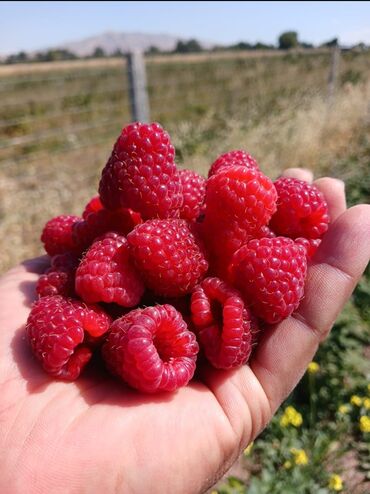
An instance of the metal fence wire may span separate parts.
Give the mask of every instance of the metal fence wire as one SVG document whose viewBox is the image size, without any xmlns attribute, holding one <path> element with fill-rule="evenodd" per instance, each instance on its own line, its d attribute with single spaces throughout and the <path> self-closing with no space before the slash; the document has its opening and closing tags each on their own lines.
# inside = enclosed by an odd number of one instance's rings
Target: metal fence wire
<svg viewBox="0 0 370 494">
<path fill-rule="evenodd" d="M 266 86 L 271 84 L 272 77 L 280 95 L 297 93 L 301 97 L 326 91 L 327 74 L 330 69 L 330 95 L 334 92 L 335 80 L 329 53 L 309 54 L 304 58 L 290 64 L 288 73 L 280 73 L 279 68 L 279 57 L 272 56 L 267 63 L 262 59 L 250 58 L 231 54 L 220 59 L 213 57 L 181 57 L 145 60 L 142 54 L 137 52 L 130 55 L 122 61 L 118 59 L 115 64 L 104 65 L 103 60 L 100 67 L 81 69 L 81 64 L 75 69 L 73 63 L 59 72 L 50 65 L 50 72 L 32 72 L 32 65 L 25 75 L 12 74 L 7 77 L 0 74 L 0 170 L 23 159 L 39 159 L 39 150 L 47 152 L 90 146 L 92 133 L 96 137 L 105 135 L 109 127 L 114 136 L 121 126 L 131 120 L 149 121 L 150 118 L 159 120 L 170 126 L 180 121 L 197 120 L 208 112 L 220 112 L 243 116 L 243 114 L 256 112 L 256 107 L 268 106 Z M 298 86 L 294 79 L 294 73 L 305 63 L 307 74 L 304 88 Z M 323 65 L 324 71 L 311 69 Z"/>
<path fill-rule="evenodd" d="M 53 213 L 60 214 L 63 207 L 67 213 L 77 213 L 75 197 L 81 197 L 81 203 L 96 191 L 99 173 L 121 128 L 132 120 L 159 121 L 172 135 L 191 134 L 195 138 L 201 128 L 203 137 L 212 132 L 216 124 L 226 129 L 231 121 L 241 122 L 246 129 L 254 126 L 288 101 L 292 112 L 298 111 L 311 97 L 334 100 L 336 84 L 342 71 L 356 71 L 356 57 L 341 60 L 329 50 L 309 51 L 299 53 L 250 53 L 246 52 L 144 57 L 140 52 L 121 59 L 36 64 L 0 67 L 0 223 L 5 231 L 12 231 L 17 242 L 27 242 L 27 237 L 36 235 L 32 231 Z M 0 259 L 0 269 L 10 261 Z"/>
</svg>

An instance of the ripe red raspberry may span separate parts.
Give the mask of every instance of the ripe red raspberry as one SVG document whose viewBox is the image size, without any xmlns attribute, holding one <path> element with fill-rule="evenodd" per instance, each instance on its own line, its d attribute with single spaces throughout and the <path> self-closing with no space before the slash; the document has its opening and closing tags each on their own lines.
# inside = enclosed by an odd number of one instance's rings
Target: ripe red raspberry
<svg viewBox="0 0 370 494">
<path fill-rule="evenodd" d="M 76 246 L 72 236 L 72 226 L 81 219 L 79 217 L 71 215 L 61 215 L 51 219 L 46 223 L 41 236 L 41 240 L 44 244 L 45 251 L 51 256 L 58 254 L 62 254 L 68 251 L 72 251 L 76 249 Z"/>
<path fill-rule="evenodd" d="M 239 222 L 234 220 L 224 221 L 220 219 L 213 222 L 208 217 L 204 222 L 199 225 L 199 230 L 200 234 L 203 239 L 207 249 L 209 265 L 209 272 L 213 275 L 221 278 L 225 281 L 229 281 L 228 267 L 235 252 L 242 246 L 254 238 L 272 238 L 277 236 L 267 226 L 263 226 L 258 230 L 251 232 L 239 227 Z"/>
<path fill-rule="evenodd" d="M 254 237 L 244 229 L 239 227 L 239 223 L 234 220 L 225 221 L 221 218 L 214 221 L 208 216 L 205 220 L 199 227 L 200 233 L 203 239 L 207 249 L 209 265 L 209 270 L 212 275 L 219 277 L 226 281 L 228 280 L 228 266 L 231 261 L 233 254 L 243 245 Z"/>
<path fill-rule="evenodd" d="M 131 386 L 143 392 L 152 393 L 163 391 L 174 391 L 178 388 L 187 384 L 193 376 L 196 365 L 196 359 L 199 348 L 194 334 L 188 330 L 186 324 L 178 311 L 170 305 L 157 305 L 157 306 L 134 310 L 118 320 L 114 321 L 102 350 L 103 357 L 110 371 L 120 377 Z"/>
<path fill-rule="evenodd" d="M 228 369 L 240 366 L 248 360 L 252 349 L 252 331 L 257 332 L 255 320 L 241 298 L 241 294 L 236 290 L 217 278 L 207 278 L 193 290 L 191 301 L 192 319 L 197 336 L 206 357 L 213 366 L 220 369 Z"/>
<path fill-rule="evenodd" d="M 275 238 L 276 236 L 276 234 L 267 226 L 262 226 L 261 229 L 254 234 L 255 238 Z"/>
<path fill-rule="evenodd" d="M 75 274 L 78 264 L 78 258 L 72 253 L 65 253 L 53 257 L 51 261 L 51 267 L 42 275 L 40 277 L 36 286 L 36 291 L 40 297 L 56 295 L 62 295 L 67 297 L 71 297 L 75 295 L 74 284 L 75 286 Z"/>
<path fill-rule="evenodd" d="M 226 223 L 230 221 L 234 221 L 238 223 L 238 227 L 252 233 L 268 223 L 272 215 L 276 210 L 276 202 L 277 194 L 274 186 L 270 179 L 257 169 L 238 166 L 231 166 L 223 169 L 208 179 L 206 189 L 206 214 L 205 221 L 219 221 Z"/>
<path fill-rule="evenodd" d="M 295 239 L 295 242 L 300 245 L 301 245 L 306 249 L 306 253 L 307 259 L 311 259 L 312 258 L 321 242 L 321 239 L 308 239 L 300 237 Z"/>
<path fill-rule="evenodd" d="M 26 331 L 33 352 L 42 365 L 45 371 L 52 376 L 67 380 L 75 380 L 92 356 L 92 348 L 99 338 L 108 330 L 110 323 L 110 318 L 99 308 L 95 306 L 89 306 L 79 301 L 58 296 L 42 297 L 34 304 L 27 320 Z"/>
<path fill-rule="evenodd" d="M 206 179 L 194 171 L 185 169 L 179 171 L 183 192 L 183 204 L 180 213 L 180 217 L 189 220 L 189 221 L 197 219 L 201 213 L 205 197 L 205 191 Z"/>
<path fill-rule="evenodd" d="M 106 208 L 114 210 L 124 206 L 140 213 L 144 219 L 157 217 L 164 218 L 178 216 L 183 201 L 180 177 L 174 161 L 175 152 L 168 135 L 158 123 L 149 124 L 135 123 L 124 128 L 115 145 L 111 155 L 103 171 L 99 187 L 99 193 L 103 204 Z"/>
<path fill-rule="evenodd" d="M 191 228 L 185 220 L 172 219 L 164 220 L 149 220 L 135 228 L 127 237 L 130 247 L 131 253 L 137 268 L 143 277 L 145 285 L 156 294 L 171 297 L 178 297 L 190 292 L 205 274 L 208 268 L 208 264 L 204 256 L 203 250 Z"/>
<path fill-rule="evenodd" d="M 116 303 L 125 307 L 132 307 L 138 304 L 144 292 L 144 285 L 138 273 L 132 264 L 129 257 L 129 246 L 126 238 L 114 233 L 109 233 L 102 238 L 94 242 L 84 256 L 77 270 L 76 275 L 75 288 L 77 293 L 85 302 L 90 303 L 102 302 L 109 303 Z"/>
<path fill-rule="evenodd" d="M 321 238 L 328 229 L 329 217 L 327 204 L 323 195 L 316 186 L 295 178 L 281 177 L 274 183 L 278 194 L 278 207 L 276 212 L 273 216 L 270 223 L 271 228 L 279 235 L 287 236 L 292 238 L 303 237 L 308 239 L 313 238 Z"/>
<path fill-rule="evenodd" d="M 249 154 L 243 150 L 235 150 L 223 154 L 219 156 L 211 166 L 209 170 L 208 177 L 210 177 L 218 172 L 221 168 L 225 167 L 234 166 L 244 166 L 248 168 L 259 168 L 257 161 Z"/>
<path fill-rule="evenodd" d="M 73 227 L 73 237 L 76 244 L 79 248 L 82 251 L 89 247 L 95 239 L 103 235 L 108 232 L 115 232 L 121 235 L 126 235 L 138 224 L 142 222 L 140 214 L 126 208 L 121 208 L 115 211 L 110 211 L 102 207 L 101 209 L 96 211 L 85 214 L 85 219 L 74 224 Z"/>
<path fill-rule="evenodd" d="M 83 219 L 87 219 L 88 215 L 91 213 L 95 213 L 103 208 L 101 201 L 99 196 L 94 196 L 86 205 L 82 215 Z"/>
<path fill-rule="evenodd" d="M 268 323 L 277 323 L 289 316 L 298 306 L 304 292 L 304 287 L 307 265 L 305 248 L 290 239 L 283 237 L 253 239 L 248 244 L 242 247 L 234 254 L 230 268 L 231 279 L 233 283 L 242 293 L 255 314 Z"/>
</svg>

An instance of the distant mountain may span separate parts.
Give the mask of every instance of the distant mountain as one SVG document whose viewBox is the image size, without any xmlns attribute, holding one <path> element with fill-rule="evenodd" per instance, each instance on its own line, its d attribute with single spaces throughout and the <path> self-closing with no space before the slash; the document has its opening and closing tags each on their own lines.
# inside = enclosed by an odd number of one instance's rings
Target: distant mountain
<svg viewBox="0 0 370 494">
<path fill-rule="evenodd" d="M 152 45 L 163 51 L 170 51 L 174 49 L 179 40 L 185 41 L 179 37 L 163 34 L 133 33 L 107 32 L 94 36 L 77 41 L 65 43 L 55 48 L 65 49 L 79 56 L 87 56 L 93 54 L 94 50 L 99 47 L 103 49 L 106 54 L 110 55 L 114 53 L 118 50 L 125 52 L 137 50 L 148 50 Z M 198 40 L 203 48 L 211 48 L 214 44 Z"/>
</svg>

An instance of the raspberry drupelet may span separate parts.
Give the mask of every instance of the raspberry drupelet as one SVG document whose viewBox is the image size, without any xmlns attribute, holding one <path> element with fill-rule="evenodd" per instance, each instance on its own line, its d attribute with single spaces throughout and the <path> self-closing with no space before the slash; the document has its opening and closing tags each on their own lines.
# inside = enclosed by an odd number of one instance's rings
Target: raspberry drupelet
<svg viewBox="0 0 370 494">
<path fill-rule="evenodd" d="M 307 259 L 312 259 L 321 242 L 321 239 L 309 239 L 300 237 L 295 239 L 295 242 L 300 245 L 301 245 L 306 249 L 306 253 Z"/>
</svg>

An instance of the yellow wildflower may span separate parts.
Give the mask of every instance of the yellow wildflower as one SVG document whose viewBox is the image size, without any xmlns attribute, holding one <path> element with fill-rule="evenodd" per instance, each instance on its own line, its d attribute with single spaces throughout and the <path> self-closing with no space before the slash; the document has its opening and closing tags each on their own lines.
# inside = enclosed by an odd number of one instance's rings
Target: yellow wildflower
<svg viewBox="0 0 370 494">
<path fill-rule="evenodd" d="M 365 398 L 363 402 L 364 407 L 368 410 L 370 409 L 370 398 Z"/>
<path fill-rule="evenodd" d="M 218 494 L 218 491 L 217 490 L 213 490 L 213 492 L 212 490 L 210 494 Z"/>
<path fill-rule="evenodd" d="M 301 426 L 303 421 L 302 416 L 294 407 L 290 406 L 288 406 L 284 411 L 284 412 L 280 420 L 280 424 L 282 427 L 286 427 L 289 425 L 294 425 L 292 426 L 297 427 Z"/>
<path fill-rule="evenodd" d="M 357 395 L 353 395 L 350 400 L 350 402 L 351 404 L 359 407 L 361 406 L 363 401 L 362 398 Z"/>
<path fill-rule="evenodd" d="M 301 426 L 303 421 L 302 416 L 301 414 L 297 412 L 291 419 L 291 424 L 295 427 L 299 427 Z"/>
<path fill-rule="evenodd" d="M 294 460 L 295 464 L 300 465 L 305 465 L 309 462 L 308 457 L 306 453 L 303 449 L 300 449 L 292 448 L 291 451 L 294 457 Z"/>
<path fill-rule="evenodd" d="M 343 415 L 348 413 L 350 409 L 348 405 L 347 404 L 343 404 L 339 406 L 338 411 L 340 414 L 344 414 Z"/>
<path fill-rule="evenodd" d="M 329 489 L 332 490 L 337 491 L 337 492 L 342 490 L 343 488 L 343 482 L 340 476 L 336 474 L 332 474 L 330 477 L 328 485 Z"/>
<path fill-rule="evenodd" d="M 284 462 L 283 467 L 285 469 L 289 469 L 293 466 L 292 465 L 291 461 L 288 460 Z"/>
<path fill-rule="evenodd" d="M 366 416 L 361 416 L 359 421 L 360 429 L 362 432 L 366 433 L 370 433 L 370 417 Z"/>
<path fill-rule="evenodd" d="M 251 453 L 254 443 L 255 442 L 251 442 L 244 450 L 243 452 L 245 456 L 249 456 Z"/>
<path fill-rule="evenodd" d="M 290 423 L 290 421 L 288 417 L 284 414 L 283 414 L 280 420 L 280 425 L 283 427 L 287 427 Z"/>
<path fill-rule="evenodd" d="M 313 361 L 309 363 L 308 366 L 307 370 L 309 374 L 315 374 L 319 372 L 320 368 L 319 364 Z"/>
</svg>

